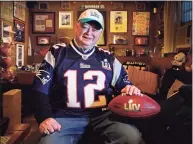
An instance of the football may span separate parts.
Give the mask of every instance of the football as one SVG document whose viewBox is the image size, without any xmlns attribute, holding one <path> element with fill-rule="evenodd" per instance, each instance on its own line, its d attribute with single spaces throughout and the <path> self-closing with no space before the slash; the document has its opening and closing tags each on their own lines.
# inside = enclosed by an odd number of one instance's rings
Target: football
<svg viewBox="0 0 193 144">
<path fill-rule="evenodd" d="M 108 105 L 109 110 L 110 110 L 114 113 L 121 116 L 132 117 L 136 118 L 140 118 L 149 117 L 155 115 L 160 112 L 161 109 L 159 104 L 147 95 L 139 96 L 133 95 L 131 96 L 127 95 L 123 95 L 121 94 L 112 99 Z"/>
</svg>

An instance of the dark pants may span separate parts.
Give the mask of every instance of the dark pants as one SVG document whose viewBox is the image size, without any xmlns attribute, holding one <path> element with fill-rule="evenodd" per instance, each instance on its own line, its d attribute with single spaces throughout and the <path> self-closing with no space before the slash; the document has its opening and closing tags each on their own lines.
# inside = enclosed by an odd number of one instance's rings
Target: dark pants
<svg viewBox="0 0 193 144">
<path fill-rule="evenodd" d="M 113 117 L 109 116 L 102 116 L 93 119 L 81 118 L 56 118 L 56 119 L 62 126 L 61 131 L 59 132 L 55 132 L 49 135 L 43 136 L 40 141 L 40 144 L 142 144 L 143 142 L 141 135 L 137 128 L 134 127 L 134 126 L 113 120 Z"/>
<path fill-rule="evenodd" d="M 149 144 L 191 144 L 192 142 L 192 135 L 191 137 L 192 131 L 192 108 L 190 104 L 189 103 L 187 104 L 185 99 L 184 98 L 183 94 L 191 96 L 192 90 L 189 86 L 187 87 L 180 88 L 180 92 L 174 95 L 166 100 L 160 101 L 159 103 L 161 107 L 161 112 L 159 113 L 155 116 L 150 119 L 148 123 L 148 133 L 146 143 Z M 188 100 L 190 100 L 192 104 L 192 99 L 188 97 Z M 184 94 L 183 91 L 181 94 L 181 89 L 185 90 Z"/>
<path fill-rule="evenodd" d="M 176 79 L 180 81 L 185 84 L 192 84 L 192 72 L 188 72 L 184 70 L 178 70 L 178 71 L 173 69 L 169 69 L 165 72 L 162 82 L 162 86 L 161 84 L 160 90 L 159 99 L 163 100 L 167 99 L 167 95 L 169 90 Z"/>
</svg>

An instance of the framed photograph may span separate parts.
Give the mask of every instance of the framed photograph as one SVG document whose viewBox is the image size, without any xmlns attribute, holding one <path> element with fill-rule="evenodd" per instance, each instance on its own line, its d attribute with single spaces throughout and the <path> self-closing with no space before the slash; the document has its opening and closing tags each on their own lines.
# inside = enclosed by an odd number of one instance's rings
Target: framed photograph
<svg viewBox="0 0 193 144">
<path fill-rule="evenodd" d="M 37 45 L 43 46 L 48 45 L 50 45 L 51 40 L 51 36 L 37 36 L 36 39 Z"/>
<path fill-rule="evenodd" d="M 127 32 L 127 11 L 110 11 L 110 32 Z"/>
<path fill-rule="evenodd" d="M 19 19 L 20 20 L 25 21 L 25 15 L 26 17 L 25 13 L 26 7 L 26 2 L 22 1 L 23 2 L 19 1 L 14 1 L 14 17 Z"/>
<path fill-rule="evenodd" d="M 54 34 L 55 32 L 55 13 L 53 12 L 33 12 L 32 15 L 32 31 L 35 35 L 35 33 L 38 34 Z"/>
<path fill-rule="evenodd" d="M 148 45 L 148 37 L 144 36 L 135 36 L 134 39 L 134 45 L 143 46 Z"/>
<path fill-rule="evenodd" d="M 66 1 L 61 1 L 61 8 L 64 9 L 69 9 L 70 7 L 70 2 Z"/>
<path fill-rule="evenodd" d="M 49 3 L 47 2 L 38 2 L 39 4 L 39 10 L 45 10 L 49 9 Z"/>
<path fill-rule="evenodd" d="M 20 22 L 21 21 L 15 20 L 14 21 L 14 33 L 15 31 L 14 36 L 14 40 L 18 42 L 25 42 L 25 24 Z"/>
<path fill-rule="evenodd" d="M 24 64 L 24 45 L 20 44 L 16 44 L 16 66 L 17 64 L 18 68 L 21 68 Z"/>
<path fill-rule="evenodd" d="M 145 10 L 146 6 L 145 3 L 141 3 L 137 2 L 136 5 L 136 9 L 137 11 L 144 10 Z"/>
<path fill-rule="evenodd" d="M 147 36 L 149 35 L 149 31 L 150 17 L 150 12 L 133 12 L 133 16 L 132 29 L 132 35 Z"/>
<path fill-rule="evenodd" d="M 113 9 L 118 10 L 123 10 L 123 3 L 118 3 L 120 2 L 116 3 L 117 2 L 113 3 Z"/>
<path fill-rule="evenodd" d="M 72 29 L 73 27 L 73 11 L 59 11 L 59 28 L 62 29 Z"/>
<path fill-rule="evenodd" d="M 105 46 L 107 41 L 106 38 L 106 21 L 104 21 L 104 30 L 103 31 L 98 41 L 97 42 L 97 46 Z M 106 19 L 106 11 L 100 11 L 99 9 L 100 12 L 103 16 L 104 20 Z M 78 16 L 77 19 L 80 15 L 84 10 L 80 10 L 82 11 L 78 11 Z"/>
<path fill-rule="evenodd" d="M 1 37 L 7 37 L 5 38 L 11 37 L 11 31 L 13 33 L 11 24 L 8 23 L 4 21 L 1 21 L 1 30 L 2 34 L 1 32 Z"/>
</svg>

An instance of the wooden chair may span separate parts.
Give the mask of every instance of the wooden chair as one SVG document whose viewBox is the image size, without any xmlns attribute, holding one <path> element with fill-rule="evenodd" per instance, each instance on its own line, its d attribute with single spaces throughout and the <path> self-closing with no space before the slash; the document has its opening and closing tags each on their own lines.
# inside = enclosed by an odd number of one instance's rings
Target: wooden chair
<svg viewBox="0 0 193 144">
<path fill-rule="evenodd" d="M 13 89 L 8 91 L 4 93 L 3 94 L 3 117 L 8 117 L 10 120 L 6 133 L 4 137 L 2 135 L 2 139 L 0 139 L 0 143 L 7 144 L 18 144 L 22 143 L 28 134 L 29 134 L 30 130 L 30 125 L 28 124 L 22 124 L 21 121 L 21 90 L 17 89 Z"/>
<path fill-rule="evenodd" d="M 129 66 L 128 69 L 128 76 L 130 81 L 144 93 L 150 94 L 152 95 L 156 95 L 159 84 L 159 82 L 158 75 L 148 71 L 144 71 L 134 68 L 136 67 Z"/>
</svg>

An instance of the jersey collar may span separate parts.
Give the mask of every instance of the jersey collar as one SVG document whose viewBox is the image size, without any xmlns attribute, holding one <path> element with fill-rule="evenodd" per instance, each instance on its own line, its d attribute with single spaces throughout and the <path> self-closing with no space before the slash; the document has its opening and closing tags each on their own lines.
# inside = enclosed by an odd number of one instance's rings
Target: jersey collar
<svg viewBox="0 0 193 144">
<path fill-rule="evenodd" d="M 81 48 L 78 48 L 77 43 L 76 44 L 75 39 L 73 39 L 70 43 L 71 47 L 75 50 L 75 52 L 81 56 L 83 60 L 87 60 L 89 57 L 90 56 L 95 52 L 95 47 L 91 48 L 93 49 L 88 50 L 88 52 L 84 53 L 79 49 Z"/>
</svg>

